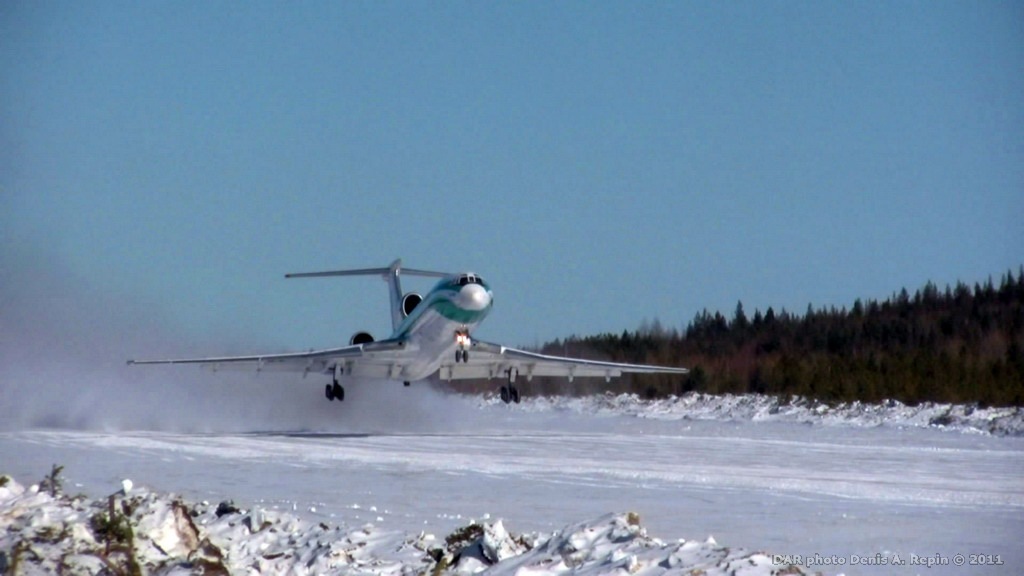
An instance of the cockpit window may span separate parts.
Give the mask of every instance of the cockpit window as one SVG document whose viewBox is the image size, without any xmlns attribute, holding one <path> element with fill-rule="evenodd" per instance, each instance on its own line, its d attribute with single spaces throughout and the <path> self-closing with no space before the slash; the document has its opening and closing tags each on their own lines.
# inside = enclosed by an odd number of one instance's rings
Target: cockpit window
<svg viewBox="0 0 1024 576">
<path fill-rule="evenodd" d="M 473 274 L 468 274 L 466 275 L 462 275 L 453 281 L 453 285 L 461 286 L 465 286 L 471 284 L 485 285 L 482 278 Z"/>
</svg>

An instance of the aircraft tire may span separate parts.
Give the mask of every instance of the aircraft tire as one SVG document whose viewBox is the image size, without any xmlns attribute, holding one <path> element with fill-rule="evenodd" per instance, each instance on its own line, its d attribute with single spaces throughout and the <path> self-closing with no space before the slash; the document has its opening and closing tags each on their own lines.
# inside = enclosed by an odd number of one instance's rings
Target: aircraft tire
<svg viewBox="0 0 1024 576">
<path fill-rule="evenodd" d="M 332 401 L 335 399 L 333 391 L 332 386 L 331 384 L 327 384 L 325 387 L 325 396 L 327 400 Z"/>
<path fill-rule="evenodd" d="M 502 401 L 507 404 L 509 403 L 511 399 L 509 387 L 503 385 L 500 389 L 500 396 Z"/>
<path fill-rule="evenodd" d="M 333 397 L 340 401 L 344 401 L 345 391 L 343 387 L 339 384 L 335 383 L 332 388 L 332 393 Z"/>
<path fill-rule="evenodd" d="M 514 403 L 519 404 L 521 399 L 520 398 L 520 393 L 517 387 L 514 386 L 510 386 L 510 398 Z"/>
</svg>

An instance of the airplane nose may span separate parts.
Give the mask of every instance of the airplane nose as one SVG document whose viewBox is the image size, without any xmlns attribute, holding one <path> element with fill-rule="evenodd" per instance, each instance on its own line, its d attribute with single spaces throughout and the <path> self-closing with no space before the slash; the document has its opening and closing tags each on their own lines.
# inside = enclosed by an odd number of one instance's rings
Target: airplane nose
<svg viewBox="0 0 1024 576">
<path fill-rule="evenodd" d="M 474 310 L 484 310 L 491 304 L 491 296 L 483 286 L 475 284 L 463 286 L 460 292 L 460 306 L 465 309 Z"/>
</svg>

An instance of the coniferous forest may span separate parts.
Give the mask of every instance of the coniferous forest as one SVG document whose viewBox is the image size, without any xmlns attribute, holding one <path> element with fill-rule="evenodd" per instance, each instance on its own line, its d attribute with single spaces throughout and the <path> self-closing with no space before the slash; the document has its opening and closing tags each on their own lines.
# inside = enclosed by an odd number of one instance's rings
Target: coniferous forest
<svg viewBox="0 0 1024 576">
<path fill-rule="evenodd" d="M 589 394 L 603 391 L 632 392 L 651 398 L 694 391 L 710 393 L 758 393 L 784 396 L 799 395 L 831 403 L 856 401 L 877 402 L 892 398 L 912 405 L 924 401 L 1024 406 L 1024 267 L 1015 275 L 1008 271 L 1000 281 L 940 288 L 930 282 L 911 294 L 905 288 L 884 301 L 858 300 L 846 309 L 808 307 L 802 315 L 776 309 L 748 312 L 740 301 L 729 318 L 718 312 L 701 311 L 682 331 L 664 328 L 658 321 L 644 323 L 637 331 L 567 338 L 542 345 L 540 352 L 622 362 L 690 367 L 690 375 L 626 375 L 607 384 L 603 379 L 579 379 L 570 384 L 563 378 L 539 378 L 518 384 L 525 394 Z M 456 386 L 465 392 L 494 389 L 494 383 L 478 382 Z"/>
</svg>

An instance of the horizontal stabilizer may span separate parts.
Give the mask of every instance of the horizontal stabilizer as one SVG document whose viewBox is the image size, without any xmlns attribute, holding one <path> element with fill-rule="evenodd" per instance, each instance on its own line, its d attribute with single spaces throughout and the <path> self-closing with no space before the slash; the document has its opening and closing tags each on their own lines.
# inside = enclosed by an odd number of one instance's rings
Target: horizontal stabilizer
<svg viewBox="0 0 1024 576">
<path fill-rule="evenodd" d="M 307 278 L 326 277 L 380 275 L 386 278 L 392 274 L 401 274 L 443 278 L 451 275 L 450 273 L 415 269 L 409 268 L 402 268 L 400 259 L 393 262 L 389 267 L 383 268 L 374 268 L 352 269 L 316 272 L 286 274 L 285 278 Z"/>
</svg>

